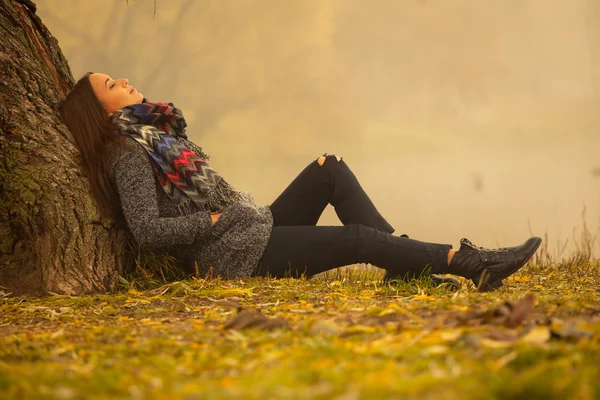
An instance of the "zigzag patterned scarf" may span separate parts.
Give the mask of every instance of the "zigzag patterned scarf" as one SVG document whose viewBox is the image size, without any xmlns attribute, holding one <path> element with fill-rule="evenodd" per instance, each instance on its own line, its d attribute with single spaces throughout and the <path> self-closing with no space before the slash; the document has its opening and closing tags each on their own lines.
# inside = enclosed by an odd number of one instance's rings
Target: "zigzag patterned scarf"
<svg viewBox="0 0 600 400">
<path fill-rule="evenodd" d="M 154 103 L 145 102 L 127 106 L 115 112 L 110 119 L 118 126 L 120 134 L 131 137 L 139 143 L 146 151 L 150 157 L 157 177 L 166 194 L 170 197 L 177 206 L 183 206 L 191 200 L 201 208 L 206 203 L 208 194 L 214 189 L 221 179 L 220 175 L 210 167 L 202 157 L 188 148 L 179 138 L 188 139 L 185 131 L 186 123 L 181 111 L 171 103 Z"/>
</svg>

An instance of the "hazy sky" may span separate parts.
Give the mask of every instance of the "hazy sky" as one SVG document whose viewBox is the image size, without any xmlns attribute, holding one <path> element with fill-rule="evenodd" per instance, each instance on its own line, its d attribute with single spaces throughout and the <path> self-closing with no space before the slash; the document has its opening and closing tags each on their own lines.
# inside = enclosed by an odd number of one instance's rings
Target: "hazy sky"
<svg viewBox="0 0 600 400">
<path fill-rule="evenodd" d="M 378 207 L 400 233 L 423 240 L 453 243 L 465 235 L 480 245 L 510 245 L 522 241 L 531 231 L 537 235 L 549 234 L 551 247 L 573 236 L 573 229 L 581 227 L 581 213 L 585 203 L 589 227 L 597 234 L 600 223 L 600 112 L 600 2 L 592 0 L 551 1 L 541 0 L 482 1 L 478 0 L 250 0 L 158 0 L 155 18 L 152 1 L 98 0 L 38 0 L 38 14 L 57 38 L 76 78 L 91 70 L 126 78 L 151 100 L 171 101 L 181 108 L 188 121 L 188 135 L 212 155 L 212 165 L 234 185 L 252 192 L 259 203 L 269 204 L 307 163 L 325 152 L 342 154 Z M 322 220 L 322 224 L 338 224 L 330 209 Z"/>
</svg>

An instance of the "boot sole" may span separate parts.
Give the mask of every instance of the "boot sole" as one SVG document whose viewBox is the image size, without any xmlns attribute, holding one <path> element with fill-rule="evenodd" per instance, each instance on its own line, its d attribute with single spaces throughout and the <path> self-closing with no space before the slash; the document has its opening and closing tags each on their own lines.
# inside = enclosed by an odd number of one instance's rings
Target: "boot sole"
<svg viewBox="0 0 600 400">
<path fill-rule="evenodd" d="M 501 278 L 497 279 L 490 283 L 486 283 L 482 284 L 480 288 L 478 288 L 478 292 L 489 292 L 495 290 L 503 285 L 502 281 L 506 278 L 514 273 L 524 266 L 533 256 L 538 249 L 542 242 L 542 238 L 537 238 L 535 246 L 533 247 L 531 251 L 526 257 L 524 261 L 515 268 Z"/>
</svg>

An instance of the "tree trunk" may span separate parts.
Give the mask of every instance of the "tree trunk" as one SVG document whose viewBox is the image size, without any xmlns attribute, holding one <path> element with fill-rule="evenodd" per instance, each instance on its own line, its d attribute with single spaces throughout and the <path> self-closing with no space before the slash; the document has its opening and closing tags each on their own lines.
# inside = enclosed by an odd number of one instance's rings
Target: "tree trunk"
<svg viewBox="0 0 600 400">
<path fill-rule="evenodd" d="M 100 220 L 95 203 L 90 195 L 88 182 L 82 171 L 72 137 L 59 118 L 58 104 L 74 83 L 68 64 L 56 41 L 35 13 L 37 7 L 29 0 L 0 0 L 0 252 L 0 286 L 16 294 L 48 293 L 73 294 L 113 291 L 117 288 L 118 275 L 125 265 L 126 234 L 116 230 L 112 223 Z"/>
</svg>

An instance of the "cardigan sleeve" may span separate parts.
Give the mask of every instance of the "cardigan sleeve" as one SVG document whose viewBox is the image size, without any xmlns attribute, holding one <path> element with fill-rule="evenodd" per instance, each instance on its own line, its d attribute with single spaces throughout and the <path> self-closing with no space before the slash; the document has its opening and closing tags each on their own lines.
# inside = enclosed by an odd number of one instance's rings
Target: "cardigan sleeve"
<svg viewBox="0 0 600 400">
<path fill-rule="evenodd" d="M 138 244 L 149 247 L 162 247 L 176 245 L 192 244 L 195 240 L 208 232 L 212 225 L 209 211 L 199 211 L 188 215 L 173 217 L 160 217 L 159 212 L 156 178 L 149 159 L 144 155 L 131 150 L 122 152 L 114 166 L 114 177 L 122 208 L 127 224 Z"/>
</svg>

